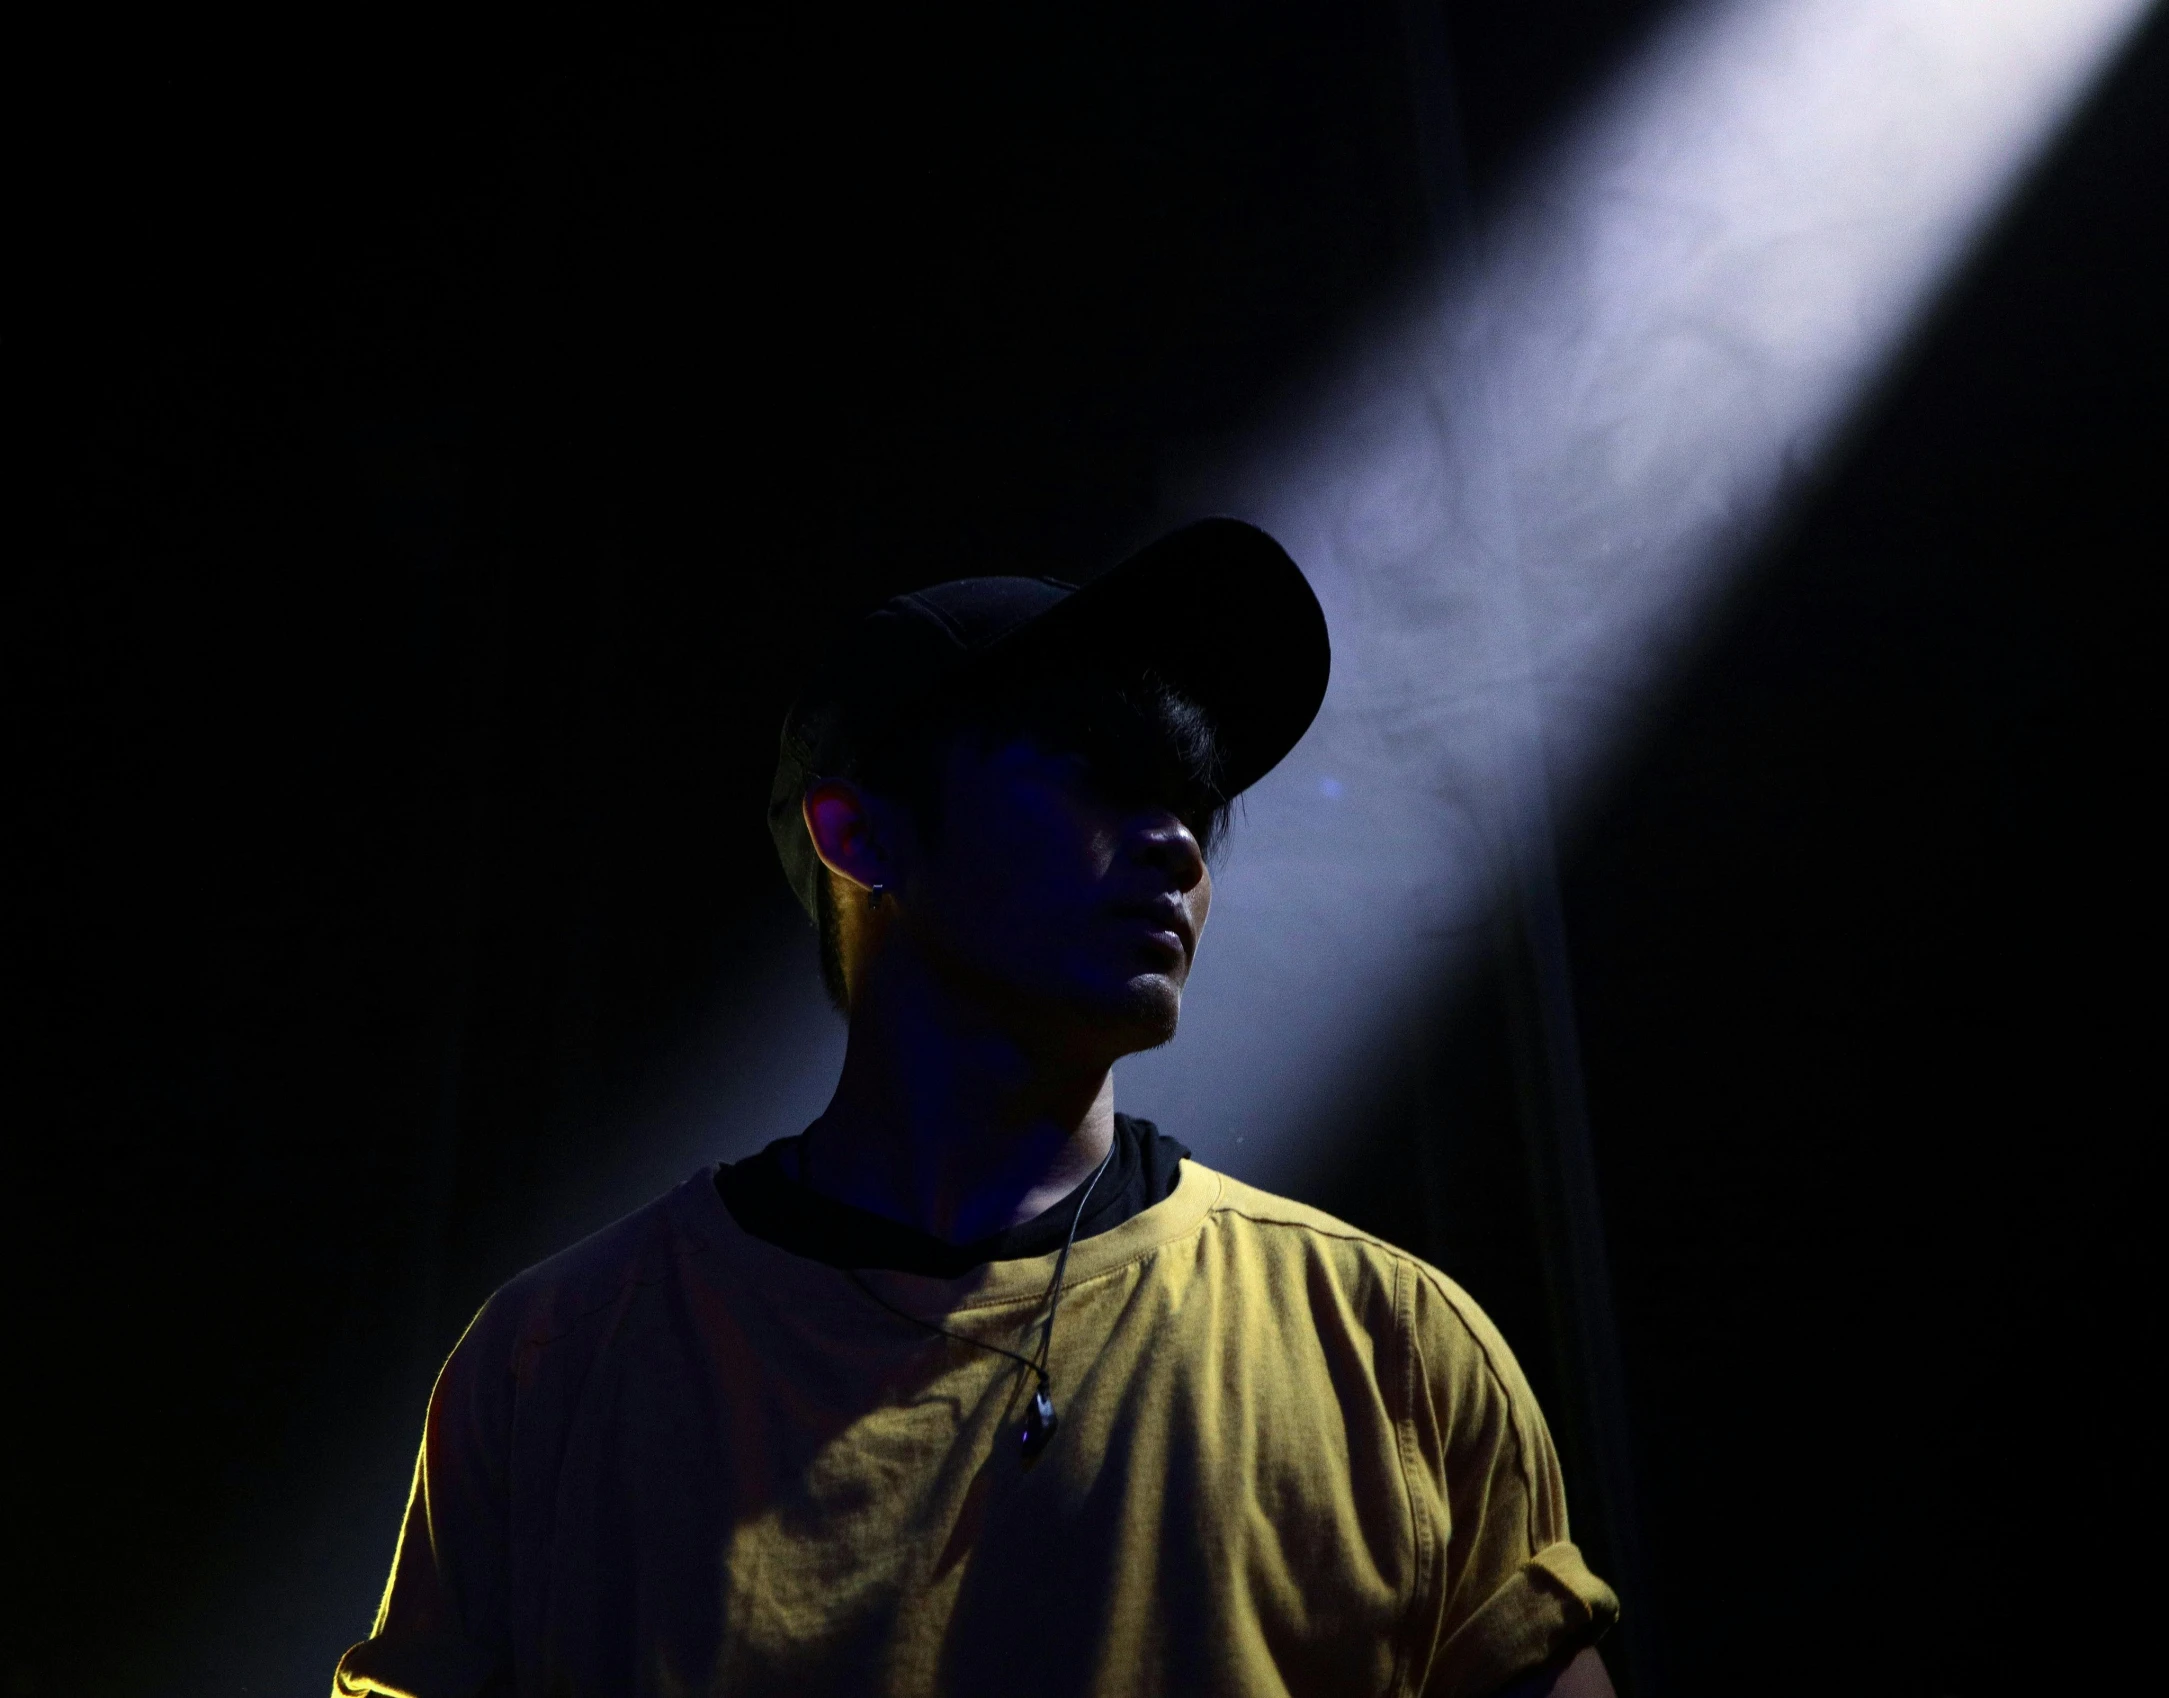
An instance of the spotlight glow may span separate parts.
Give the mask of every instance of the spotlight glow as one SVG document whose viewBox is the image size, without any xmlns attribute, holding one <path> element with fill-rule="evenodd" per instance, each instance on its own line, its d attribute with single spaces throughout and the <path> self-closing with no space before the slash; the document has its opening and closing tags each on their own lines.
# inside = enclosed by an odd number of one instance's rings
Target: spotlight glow
<svg viewBox="0 0 2169 1698">
<path fill-rule="evenodd" d="M 1413 990 L 1473 960 L 1509 860 L 1574 812 L 1660 696 L 1738 567 L 1868 397 L 2007 199 L 2151 8 L 2149 0 L 1706 0 L 1677 14 L 1524 176 L 1469 262 L 1372 337 L 1289 427 L 1198 477 L 1171 517 L 1220 510 L 1258 519 L 1285 541 L 1319 590 L 1335 636 L 1335 683 L 1306 743 L 1245 800 L 1176 1044 L 1122 1064 L 1119 1100 L 1166 1123 L 1210 1163 L 1298 1194 L 1329 1151 L 1312 1135 L 1349 1082 L 1394 1057 Z M 811 989 L 811 960 L 793 946 L 747 974 L 717 1037 L 744 1065 L 700 1066 L 631 1169 L 583 1195 L 593 1220 L 635 1203 L 702 1158 L 742 1156 L 819 1111 L 840 1053 L 840 1032 Z"/>
<path fill-rule="evenodd" d="M 1673 674 L 1729 577 L 1866 398 L 2012 191 L 2149 8 L 2145 0 L 1722 0 L 1686 10 L 1629 63 L 1597 105 L 1530 171 L 1463 271 L 1374 341 L 1280 443 L 1200 482 L 1186 507 L 1254 516 L 1281 537 L 1317 584 L 1335 633 L 1335 682 L 1319 724 L 1289 764 L 1254 791 L 1219 885 L 1214 924 L 1173 1049 L 1123 1065 L 1121 1100 L 1166 1121 L 1209 1162 L 1297 1191 L 1322 1151 L 1312 1135 L 1335 1091 L 1377 1060 L 1414 985 L 1467 959 L 1507 862 L 1573 812 Z"/>
</svg>

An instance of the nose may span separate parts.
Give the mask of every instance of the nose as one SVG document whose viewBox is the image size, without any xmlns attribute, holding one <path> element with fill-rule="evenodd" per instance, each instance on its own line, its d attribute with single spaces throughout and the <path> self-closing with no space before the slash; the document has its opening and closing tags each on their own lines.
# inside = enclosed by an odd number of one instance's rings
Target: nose
<svg viewBox="0 0 2169 1698">
<path fill-rule="evenodd" d="M 1133 830 L 1129 849 L 1137 861 L 1164 873 L 1178 894 L 1187 894 L 1202 881 L 1206 868 L 1203 852 L 1191 831 L 1175 815 L 1159 812 L 1140 819 Z"/>
</svg>

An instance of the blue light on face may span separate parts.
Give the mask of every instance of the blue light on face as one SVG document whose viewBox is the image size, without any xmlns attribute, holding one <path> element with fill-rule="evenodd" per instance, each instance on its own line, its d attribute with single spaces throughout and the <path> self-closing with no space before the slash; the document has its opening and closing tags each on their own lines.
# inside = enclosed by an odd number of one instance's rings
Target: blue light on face
<svg viewBox="0 0 2169 1698">
<path fill-rule="evenodd" d="M 1337 778 L 1326 776 L 1319 780 L 1318 789 L 1321 796 L 1329 800 L 1337 800 L 1343 795 L 1343 786 Z"/>
</svg>

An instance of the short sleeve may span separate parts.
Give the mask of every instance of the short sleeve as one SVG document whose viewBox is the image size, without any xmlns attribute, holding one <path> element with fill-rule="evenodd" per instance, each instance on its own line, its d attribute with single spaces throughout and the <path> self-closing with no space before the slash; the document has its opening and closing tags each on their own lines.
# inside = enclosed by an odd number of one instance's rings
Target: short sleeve
<svg viewBox="0 0 2169 1698">
<path fill-rule="evenodd" d="M 487 1305 L 468 1329 L 438 1377 L 428 1407 L 424 1435 L 390 1576 L 370 1637 L 346 1651 L 334 1675 L 333 1698 L 373 1693 L 399 1698 L 485 1698 L 509 1687 L 509 1637 L 506 1613 L 507 1537 L 507 1456 L 513 1392 L 511 1358 Z"/>
<path fill-rule="evenodd" d="M 1523 1673 L 1567 1657 L 1600 1637 L 1618 1617 L 1619 1599 L 1586 1565 L 1570 1538 L 1563 1480 L 1547 1427 L 1517 1363 L 1495 1327 L 1469 1297 L 1437 1271 L 1415 1263 L 1406 1274 L 1411 1393 L 1406 1457 L 1416 1512 L 1430 1539 L 1429 1582 L 1420 1601 L 1413 1688 L 1431 1698 L 1484 1698 Z"/>
</svg>

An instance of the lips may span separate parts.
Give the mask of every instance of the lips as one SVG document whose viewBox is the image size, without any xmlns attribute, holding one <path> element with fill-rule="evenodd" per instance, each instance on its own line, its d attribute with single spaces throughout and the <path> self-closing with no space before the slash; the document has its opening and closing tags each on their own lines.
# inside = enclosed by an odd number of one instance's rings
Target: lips
<svg viewBox="0 0 2169 1698">
<path fill-rule="evenodd" d="M 1144 939 L 1186 959 L 1192 952 L 1194 939 L 1187 911 L 1176 899 L 1126 904 L 1114 911 L 1117 918 L 1137 923 L 1145 928 Z"/>
<path fill-rule="evenodd" d="M 1141 942 L 1167 955 L 1173 960 L 1183 960 L 1187 958 L 1187 951 L 1179 935 L 1169 930 L 1152 930 L 1142 934 Z"/>
</svg>

